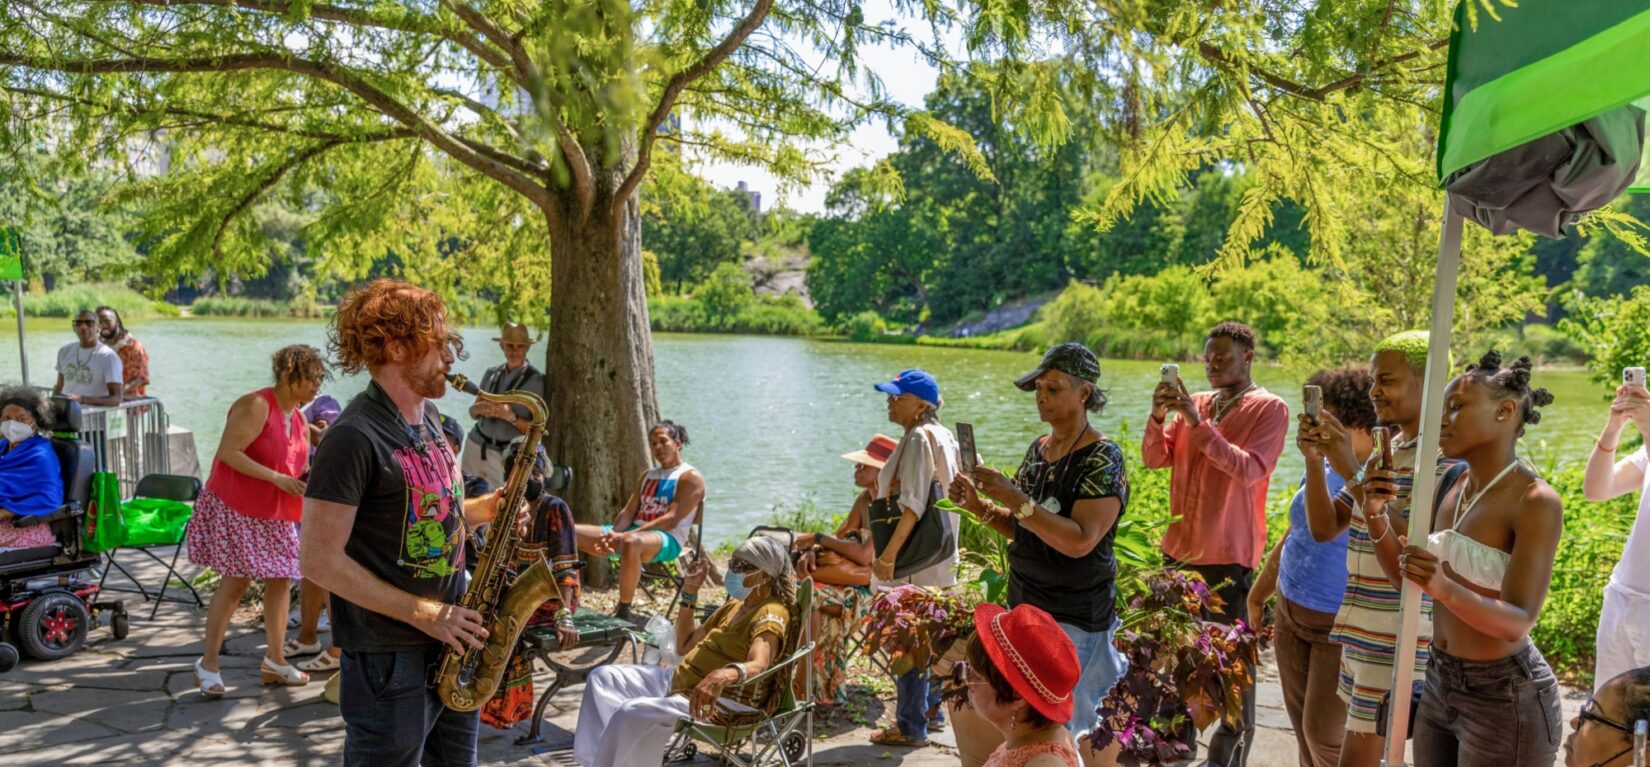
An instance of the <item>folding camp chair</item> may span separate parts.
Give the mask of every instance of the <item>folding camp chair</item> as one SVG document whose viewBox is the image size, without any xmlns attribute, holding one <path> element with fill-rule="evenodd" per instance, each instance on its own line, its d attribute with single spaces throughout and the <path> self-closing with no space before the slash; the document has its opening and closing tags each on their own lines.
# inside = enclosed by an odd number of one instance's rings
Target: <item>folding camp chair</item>
<svg viewBox="0 0 1650 767">
<path fill-rule="evenodd" d="M 108 590 L 140 594 L 146 601 L 152 598 L 155 603 L 151 611 L 152 621 L 163 601 L 204 607 L 199 594 L 188 579 L 180 577 L 176 568 L 188 525 L 188 515 L 184 516 L 181 524 L 174 519 L 164 523 L 142 524 L 147 519 L 122 510 L 127 516 L 128 537 L 133 536 L 138 528 L 150 533 L 149 537 L 106 551 L 107 561 L 99 586 Z M 150 473 L 139 480 L 132 500 L 151 499 L 192 505 L 202 489 L 201 481 L 194 477 Z M 138 551 L 167 568 L 165 578 L 154 594 L 115 558 L 119 550 Z M 103 586 L 111 569 L 117 570 L 135 585 L 135 589 Z M 166 596 L 173 580 L 180 581 L 191 597 Z M 152 549 L 174 547 L 169 561 L 156 554 Z"/>
<path fill-rule="evenodd" d="M 644 593 L 653 601 L 659 601 L 654 589 L 669 587 L 673 593 L 667 609 L 662 614 L 668 618 L 674 616 L 676 604 L 682 593 L 682 570 L 679 565 L 683 557 L 690 556 L 692 552 L 701 551 L 704 505 L 702 501 L 695 512 L 689 535 L 689 545 L 676 560 L 668 562 L 652 562 L 644 563 L 639 584 Z"/>
<path fill-rule="evenodd" d="M 666 762 L 695 758 L 700 742 L 714 750 L 719 763 L 736 767 L 766 767 L 777 764 L 787 767 L 812 763 L 813 726 L 812 663 L 811 656 L 815 648 L 811 634 L 812 579 L 803 579 L 797 586 L 798 611 L 789 628 L 784 646 L 789 652 L 782 661 L 742 683 L 726 688 L 732 690 L 758 685 L 769 685 L 763 709 L 753 712 L 737 711 L 719 701 L 710 721 L 682 719 L 667 751 Z M 795 695 L 792 678 L 798 665 L 803 669 L 806 695 L 799 701 Z"/>
</svg>

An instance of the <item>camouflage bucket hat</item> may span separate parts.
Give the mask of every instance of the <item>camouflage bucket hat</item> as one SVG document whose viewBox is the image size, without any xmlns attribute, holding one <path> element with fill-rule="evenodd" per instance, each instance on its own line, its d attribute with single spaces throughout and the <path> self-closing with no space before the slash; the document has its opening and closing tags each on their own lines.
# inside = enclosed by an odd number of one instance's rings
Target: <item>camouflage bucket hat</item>
<svg viewBox="0 0 1650 767">
<path fill-rule="evenodd" d="M 1032 391 L 1036 389 L 1035 381 L 1046 372 L 1055 370 L 1066 373 L 1086 382 L 1097 384 L 1101 372 L 1097 356 L 1083 344 L 1075 342 L 1067 342 L 1049 349 L 1036 369 L 1015 380 L 1015 385 L 1023 391 Z"/>
</svg>

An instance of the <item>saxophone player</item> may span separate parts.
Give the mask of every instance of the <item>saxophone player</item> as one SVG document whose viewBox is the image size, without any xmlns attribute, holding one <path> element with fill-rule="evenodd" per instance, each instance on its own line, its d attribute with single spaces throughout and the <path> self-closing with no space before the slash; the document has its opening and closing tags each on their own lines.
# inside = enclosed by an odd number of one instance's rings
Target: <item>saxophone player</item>
<svg viewBox="0 0 1650 767">
<path fill-rule="evenodd" d="M 458 606 L 465 589 L 464 542 L 471 528 L 491 522 L 498 514 L 500 493 L 465 500 L 457 460 L 444 439 L 433 400 L 446 392 L 445 374 L 462 347 L 461 338 L 447 327 L 445 305 L 435 293 L 404 282 L 380 278 L 344 299 L 329 327 L 329 347 L 344 371 L 370 373 L 368 389 L 349 404 L 318 448 L 304 503 L 299 564 L 304 576 L 332 593 L 333 640 L 343 650 L 339 703 L 346 726 L 344 765 L 475 765 L 478 715 L 445 708 L 427 679 L 445 647 L 482 647 L 488 634 L 480 613 Z M 518 529 L 526 529 L 530 516 L 525 503 L 515 512 Z"/>
</svg>

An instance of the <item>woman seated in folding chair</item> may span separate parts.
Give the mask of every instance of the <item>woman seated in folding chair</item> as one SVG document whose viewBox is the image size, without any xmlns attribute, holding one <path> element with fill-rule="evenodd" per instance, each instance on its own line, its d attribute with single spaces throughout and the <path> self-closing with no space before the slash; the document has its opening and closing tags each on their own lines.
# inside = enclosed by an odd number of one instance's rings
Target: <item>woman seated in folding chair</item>
<svg viewBox="0 0 1650 767">
<path fill-rule="evenodd" d="M 684 659 L 675 670 L 647 665 L 609 665 L 592 671 L 583 697 L 574 745 L 574 758 L 582 765 L 622 765 L 642 767 L 661 764 L 676 725 L 683 719 L 708 719 L 722 706 L 735 711 L 752 711 L 769 692 L 757 684 L 746 690 L 736 686 L 784 659 L 786 630 L 796 611 L 796 581 L 788 550 L 776 539 L 760 536 L 743 541 L 731 556 L 726 585 L 731 600 L 698 626 L 693 615 L 699 591 L 708 573 L 708 562 L 700 558 L 688 565 L 676 625 L 678 648 Z"/>
<path fill-rule="evenodd" d="M 595 556 L 619 555 L 619 599 L 614 618 L 630 619 L 632 602 L 640 581 L 644 564 L 673 562 L 685 548 L 695 514 L 705 497 L 706 487 L 704 478 L 697 470 L 682 460 L 681 451 L 689 442 L 685 427 L 665 419 L 649 429 L 649 449 L 659 467 L 646 471 L 640 478 L 637 490 L 629 498 L 612 525 L 576 525 L 578 551 Z"/>
<path fill-rule="evenodd" d="M 0 391 L 0 473 L 0 549 L 50 546 L 57 542 L 48 525 L 41 524 L 22 528 L 13 526 L 16 518 L 51 514 L 63 504 L 63 484 L 60 463 L 49 439 L 41 431 L 54 420 L 49 400 L 37 390 L 23 387 L 9 387 Z"/>
</svg>

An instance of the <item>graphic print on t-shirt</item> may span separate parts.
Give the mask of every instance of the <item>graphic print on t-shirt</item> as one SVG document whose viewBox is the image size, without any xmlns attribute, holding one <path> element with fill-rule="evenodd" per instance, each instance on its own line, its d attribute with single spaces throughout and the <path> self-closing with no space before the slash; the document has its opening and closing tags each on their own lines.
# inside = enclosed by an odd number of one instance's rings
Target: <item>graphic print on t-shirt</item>
<svg viewBox="0 0 1650 767">
<path fill-rule="evenodd" d="M 413 447 L 402 447 L 393 454 L 406 480 L 404 529 L 399 564 L 411 570 L 416 578 L 436 578 L 450 576 L 463 568 L 462 531 L 462 481 L 450 452 L 445 449 L 432 449 L 422 453 Z"/>
<path fill-rule="evenodd" d="M 680 465 L 671 470 L 657 469 L 649 471 L 642 485 L 640 496 L 640 506 L 638 512 L 638 522 L 648 522 L 668 514 L 676 493 L 678 477 L 685 472 L 684 466 Z"/>
</svg>

